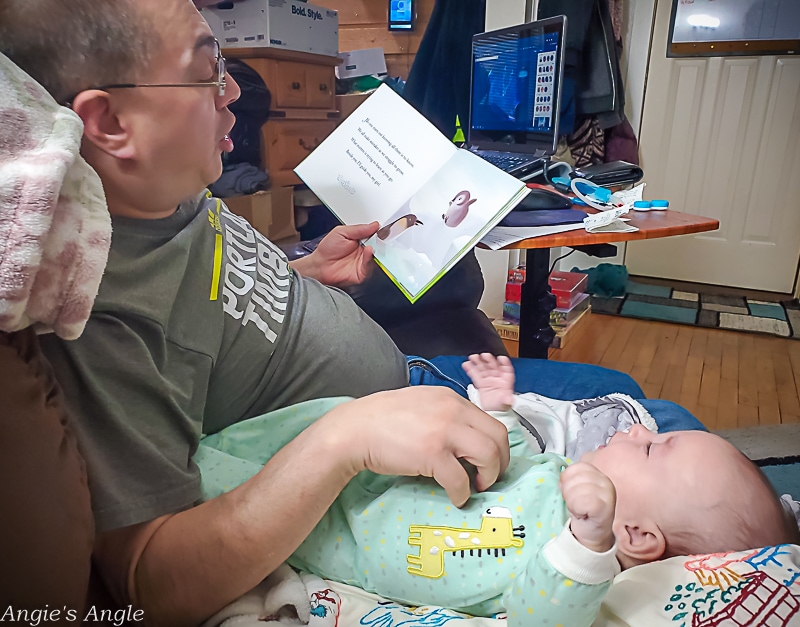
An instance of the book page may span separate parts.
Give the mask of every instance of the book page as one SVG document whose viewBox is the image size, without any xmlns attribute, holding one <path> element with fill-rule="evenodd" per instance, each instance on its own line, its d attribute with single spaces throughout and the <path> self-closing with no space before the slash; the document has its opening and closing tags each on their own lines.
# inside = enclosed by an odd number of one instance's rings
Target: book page
<svg viewBox="0 0 800 627">
<path fill-rule="evenodd" d="M 449 141 L 425 118 L 388 86 L 382 85 L 346 119 L 301 163 L 295 168 L 295 172 L 335 215 L 346 224 L 368 223 L 377 220 L 383 225 L 458 149 Z"/>
<path fill-rule="evenodd" d="M 452 266 L 528 192 L 523 183 L 466 150 L 459 150 L 429 180 L 385 221 L 378 233 L 365 243 L 373 246 L 375 258 L 413 301 L 421 295 L 439 277 Z"/>
</svg>

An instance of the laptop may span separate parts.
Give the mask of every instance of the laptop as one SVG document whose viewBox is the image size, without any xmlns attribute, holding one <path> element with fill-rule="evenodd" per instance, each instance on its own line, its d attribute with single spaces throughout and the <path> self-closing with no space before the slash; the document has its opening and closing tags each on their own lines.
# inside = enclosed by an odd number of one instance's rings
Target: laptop
<svg viewBox="0 0 800 627">
<path fill-rule="evenodd" d="M 541 172 L 545 164 L 544 158 L 554 155 L 557 145 L 565 44 L 566 16 L 558 16 L 474 35 L 472 41 L 472 61 L 470 111 L 466 148 L 517 178 L 529 177 Z"/>
</svg>

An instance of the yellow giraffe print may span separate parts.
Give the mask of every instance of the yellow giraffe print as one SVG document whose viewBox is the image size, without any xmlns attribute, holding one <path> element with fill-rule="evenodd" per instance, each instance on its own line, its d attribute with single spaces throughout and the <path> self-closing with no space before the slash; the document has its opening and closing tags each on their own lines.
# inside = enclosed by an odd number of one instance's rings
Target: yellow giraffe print
<svg viewBox="0 0 800 627">
<path fill-rule="evenodd" d="M 408 544 L 420 547 L 419 555 L 407 555 L 408 570 L 410 574 L 431 578 L 440 578 L 444 573 L 444 553 L 448 552 L 499 549 L 523 546 L 524 525 L 514 529 L 510 510 L 505 507 L 496 506 L 485 509 L 479 529 L 466 529 L 442 526 L 410 525 Z"/>
</svg>

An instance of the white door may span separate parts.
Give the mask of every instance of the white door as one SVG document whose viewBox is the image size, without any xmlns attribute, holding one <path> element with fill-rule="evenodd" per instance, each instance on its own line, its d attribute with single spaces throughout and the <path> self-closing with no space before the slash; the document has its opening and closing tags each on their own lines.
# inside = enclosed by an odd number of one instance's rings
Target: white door
<svg viewBox="0 0 800 627">
<path fill-rule="evenodd" d="M 646 183 L 645 199 L 667 198 L 672 209 L 719 219 L 721 229 L 712 233 L 629 243 L 625 262 L 631 274 L 788 293 L 792 293 L 800 257 L 800 58 L 783 56 L 695 58 L 667 59 L 666 50 L 672 0 L 658 0 L 642 119 L 640 148 Z"/>
</svg>

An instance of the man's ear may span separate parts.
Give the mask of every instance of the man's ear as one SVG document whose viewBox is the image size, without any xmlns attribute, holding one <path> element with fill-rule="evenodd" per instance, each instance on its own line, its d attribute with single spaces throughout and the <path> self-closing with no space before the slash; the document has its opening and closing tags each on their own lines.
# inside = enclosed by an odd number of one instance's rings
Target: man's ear
<svg viewBox="0 0 800 627">
<path fill-rule="evenodd" d="M 84 139 L 89 142 L 102 152 L 119 159 L 131 159 L 135 153 L 130 131 L 119 115 L 111 100 L 109 93 L 99 90 L 87 90 L 78 94 L 73 101 L 72 108 L 84 123 Z"/>
<path fill-rule="evenodd" d="M 623 566 L 627 567 L 637 564 L 648 563 L 659 559 L 664 555 L 666 548 L 666 540 L 663 533 L 655 523 L 649 520 L 636 524 L 619 524 L 615 530 L 618 546 L 618 552 L 625 556 Z"/>
</svg>

